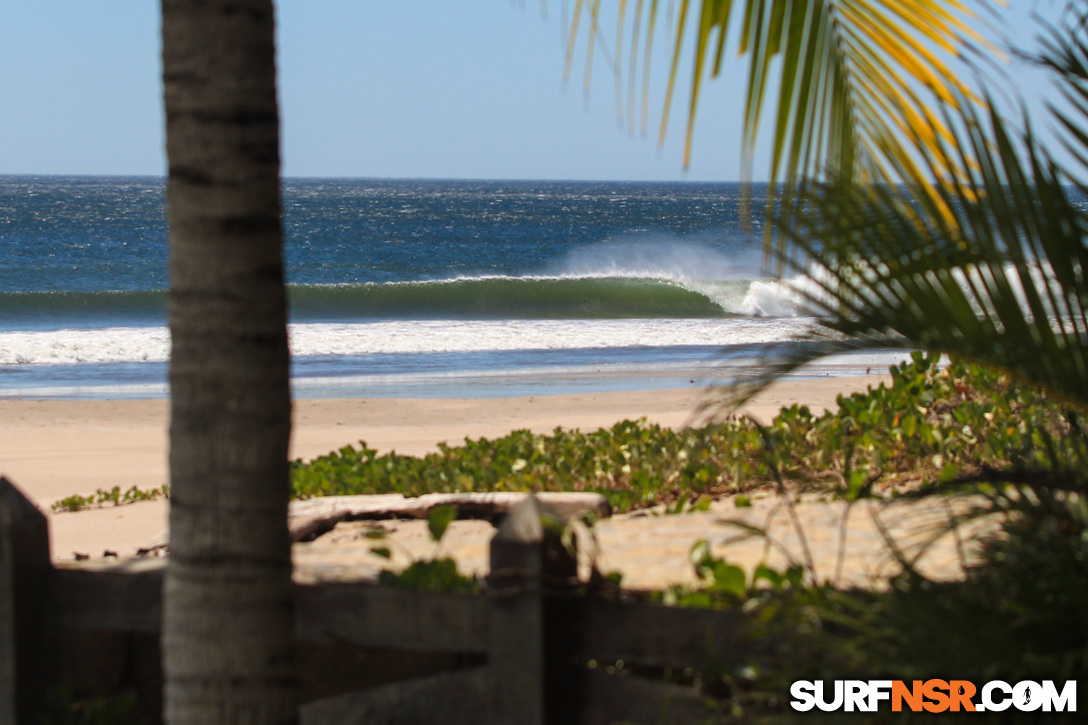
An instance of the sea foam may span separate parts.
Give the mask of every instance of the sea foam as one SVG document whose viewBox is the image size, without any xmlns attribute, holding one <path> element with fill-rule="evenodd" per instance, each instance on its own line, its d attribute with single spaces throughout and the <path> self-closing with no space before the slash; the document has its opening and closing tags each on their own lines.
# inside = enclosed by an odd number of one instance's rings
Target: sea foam
<svg viewBox="0 0 1088 725">
<path fill-rule="evenodd" d="M 793 339 L 803 333 L 810 321 L 799 318 L 722 318 L 681 320 L 630 319 L 620 320 L 412 320 L 357 323 L 296 323 L 289 326 L 291 351 L 295 356 L 348 355 L 352 356 L 381 353 L 422 353 L 692 346 L 722 346 L 775 342 Z M 64 330 L 0 332 L 0 365 L 144 362 L 161 362 L 169 359 L 169 339 L 166 327 L 117 327 L 92 330 Z"/>
</svg>

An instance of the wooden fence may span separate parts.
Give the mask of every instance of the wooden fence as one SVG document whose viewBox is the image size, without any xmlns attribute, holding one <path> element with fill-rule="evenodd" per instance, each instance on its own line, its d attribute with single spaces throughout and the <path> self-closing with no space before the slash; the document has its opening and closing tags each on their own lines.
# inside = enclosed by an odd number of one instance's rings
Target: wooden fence
<svg viewBox="0 0 1088 725">
<path fill-rule="evenodd" d="M 704 722 L 713 712 L 692 688 L 629 673 L 679 672 L 713 663 L 725 669 L 758 656 L 741 613 L 670 608 L 649 603 L 577 595 L 577 565 L 567 550 L 541 525 L 535 499 L 511 512 L 491 542 L 491 572 L 481 594 L 421 592 L 358 582 L 296 584 L 296 631 L 303 698 L 302 722 L 308 725 L 349 725 L 353 723 L 659 723 Z M 107 567 L 55 567 L 51 564 L 46 517 L 7 480 L 0 478 L 0 723 L 37 723 L 47 690 L 59 684 L 87 698 L 135 690 L 141 715 L 157 722 L 161 705 L 160 635 L 163 559 L 132 560 Z M 614 673 L 618 662 L 625 663 L 622 676 Z"/>
</svg>

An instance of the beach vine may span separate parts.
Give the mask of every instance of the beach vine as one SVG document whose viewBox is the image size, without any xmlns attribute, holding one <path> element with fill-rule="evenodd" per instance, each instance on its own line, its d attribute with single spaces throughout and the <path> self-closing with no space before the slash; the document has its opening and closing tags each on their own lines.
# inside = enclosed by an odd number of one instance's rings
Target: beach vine
<svg viewBox="0 0 1088 725">
<path fill-rule="evenodd" d="M 161 497 L 169 498 L 169 485 L 145 489 L 133 486 L 123 492 L 119 486 L 115 486 L 108 490 L 104 489 L 97 489 L 95 493 L 88 496 L 74 494 L 63 498 L 51 504 L 51 510 L 56 513 L 67 512 L 75 512 L 90 508 L 99 508 L 124 505 L 145 501 L 152 501 Z"/>
<path fill-rule="evenodd" d="M 292 495 L 299 500 L 321 496 L 396 493 L 413 496 L 436 492 L 535 491 L 585 491 L 601 493 L 620 512 L 658 506 L 667 514 L 706 509 L 711 499 L 732 494 L 739 507 L 748 504 L 754 491 L 774 489 L 778 476 L 794 490 L 850 500 L 868 497 L 888 498 L 1016 481 L 1061 482 L 1063 487 L 1083 485 L 1088 457 L 1088 440 L 1083 431 L 1083 412 L 992 368 L 955 359 L 943 366 L 935 355 L 914 353 L 910 360 L 890 368 L 890 381 L 838 399 L 836 408 L 817 414 L 802 404 L 785 407 L 765 426 L 750 417 L 730 415 L 705 425 L 675 430 L 638 419 L 590 432 L 558 428 L 548 435 L 520 429 L 498 438 L 467 439 L 460 445 L 438 444 L 437 451 L 421 456 L 381 453 L 361 441 L 308 461 L 291 462 Z M 102 490 L 90 495 L 73 494 L 51 504 L 54 512 L 122 505 L 169 496 L 169 486 Z"/>
<path fill-rule="evenodd" d="M 292 486 L 296 498 L 335 495 L 398 493 L 411 496 L 434 492 L 479 491 L 589 491 L 603 494 L 618 512 L 661 505 L 670 511 L 690 510 L 689 502 L 771 488 L 779 475 L 791 488 L 851 500 L 873 496 L 885 498 L 1031 478 L 1081 481 L 1088 452 L 1079 410 L 988 367 L 957 360 L 942 366 L 937 356 L 915 352 L 909 361 L 890 368 L 891 381 L 837 400 L 837 408 L 816 414 L 807 406 L 786 406 L 766 426 L 746 416 L 730 416 L 703 426 L 674 430 L 639 419 L 590 432 L 557 428 L 549 436 L 521 429 L 499 438 L 466 439 L 459 447 L 440 444 L 435 452 L 420 456 L 378 452 L 361 441 L 307 462 L 292 462 Z"/>
</svg>

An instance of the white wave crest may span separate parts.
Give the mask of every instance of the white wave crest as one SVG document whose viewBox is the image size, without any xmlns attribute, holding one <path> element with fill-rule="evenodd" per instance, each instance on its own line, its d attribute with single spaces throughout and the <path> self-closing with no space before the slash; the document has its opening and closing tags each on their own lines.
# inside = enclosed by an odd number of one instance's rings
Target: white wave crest
<svg viewBox="0 0 1088 725">
<path fill-rule="evenodd" d="M 297 356 L 338 356 L 395 353 L 470 352 L 525 350 L 598 349 L 649 346 L 720 346 L 780 341 L 796 338 L 809 325 L 805 319 L 731 319 L 631 320 L 398 321 L 359 323 L 300 323 L 289 325 L 291 353 Z M 64 330 L 0 333 L 0 365 L 147 362 L 163 362 L 169 358 L 169 338 L 165 327 L 121 327 L 91 330 Z"/>
<path fill-rule="evenodd" d="M 31 364 L 62 364 L 130 362 L 160 362 L 168 359 L 170 346 L 168 332 L 165 327 L 119 327 L 100 329 L 71 329 L 40 331 L 20 331 L 0 333 L 0 364 L 8 365 Z"/>
</svg>

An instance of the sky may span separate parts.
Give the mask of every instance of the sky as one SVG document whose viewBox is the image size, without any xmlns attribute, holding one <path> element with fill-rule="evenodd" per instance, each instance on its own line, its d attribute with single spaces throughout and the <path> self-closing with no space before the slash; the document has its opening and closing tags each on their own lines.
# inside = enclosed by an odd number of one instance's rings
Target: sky
<svg viewBox="0 0 1088 725">
<path fill-rule="evenodd" d="M 337 177 L 655 180 L 730 181 L 741 176 L 740 138 L 743 79 L 738 65 L 703 89 L 691 168 L 684 171 L 682 158 L 687 93 L 677 94 L 664 147 L 656 141 L 669 58 L 666 39 L 659 35 L 652 70 L 649 134 L 622 127 L 617 118 L 612 71 L 602 54 L 597 55 L 588 99 L 583 92 L 584 55 L 577 54 L 571 80 L 564 84 L 564 7 L 574 3 L 549 0 L 545 14 L 540 0 L 281 0 L 277 1 L 279 82 L 284 176 Z M 9 0 L 0 7 L 0 174 L 163 175 L 165 168 L 160 72 L 159 5 L 151 0 Z M 767 165 L 765 153 L 754 161 L 757 179 Z M 1038 92 L 1022 73 L 1013 79 Z M 1023 9 L 1040 3 L 1012 0 Z"/>
</svg>

